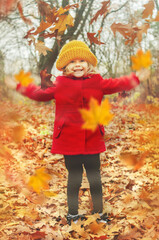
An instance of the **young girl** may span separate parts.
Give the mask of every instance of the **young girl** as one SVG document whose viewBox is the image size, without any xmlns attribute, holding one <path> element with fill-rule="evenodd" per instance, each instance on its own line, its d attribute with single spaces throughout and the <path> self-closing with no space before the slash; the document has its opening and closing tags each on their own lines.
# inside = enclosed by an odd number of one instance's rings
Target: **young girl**
<svg viewBox="0 0 159 240">
<path fill-rule="evenodd" d="M 112 94 L 118 92 L 131 90 L 139 84 L 139 78 L 133 73 L 129 76 L 125 76 L 114 79 L 103 79 L 100 74 L 95 72 L 95 68 L 97 64 L 97 59 L 86 44 L 81 41 L 73 40 L 62 47 L 56 65 L 57 69 L 63 72 L 63 75 L 57 77 L 53 86 L 44 90 L 32 84 L 25 88 L 18 84 L 17 91 L 28 97 L 37 101 L 48 101 L 52 99 L 56 100 L 55 122 L 54 123 L 53 142 L 51 152 L 54 154 L 63 154 L 64 156 L 65 164 L 68 171 L 67 199 L 68 203 L 68 212 L 67 219 L 69 224 L 74 221 L 81 217 L 78 213 L 78 195 L 82 180 L 83 166 L 84 166 L 90 186 L 90 190 L 93 204 L 93 209 L 92 213 L 99 213 L 102 219 L 106 221 L 105 214 L 102 214 L 103 209 L 102 194 L 102 187 L 100 171 L 100 153 L 105 151 L 104 134 L 104 127 L 100 125 L 98 127 L 95 131 L 81 129 L 83 122 L 80 114 L 79 109 L 83 108 L 87 108 L 91 97 L 96 98 L 100 104 L 105 94 Z M 44 76 L 41 76 L 43 81 Z"/>
</svg>

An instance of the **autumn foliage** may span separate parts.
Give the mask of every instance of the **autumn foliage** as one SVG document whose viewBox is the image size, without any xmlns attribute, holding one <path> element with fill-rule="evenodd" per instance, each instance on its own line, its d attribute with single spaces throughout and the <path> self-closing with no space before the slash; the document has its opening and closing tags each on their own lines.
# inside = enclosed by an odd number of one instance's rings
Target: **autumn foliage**
<svg viewBox="0 0 159 240">
<path fill-rule="evenodd" d="M 105 133 L 104 139 L 108 151 L 101 154 L 101 168 L 103 189 L 104 211 L 108 213 L 110 221 L 107 225 L 98 220 L 99 214 L 91 215 L 92 205 L 88 181 L 85 172 L 79 195 L 79 205 L 80 213 L 85 215 L 85 221 L 80 220 L 70 226 L 66 223 L 67 205 L 66 193 L 67 175 L 63 156 L 59 155 L 54 156 L 50 152 L 52 139 L 53 123 L 55 111 L 55 104 L 53 100 L 50 104 L 36 103 L 23 97 L 13 96 L 12 102 L 6 95 L 6 91 L 0 90 L 0 170 L 0 239 L 32 240 L 39 239 L 49 239 L 62 240 L 81 239 L 85 240 L 108 239 L 130 240 L 134 239 L 157 240 L 159 231 L 158 223 L 159 215 L 159 180 L 158 176 L 159 162 L 158 156 L 159 142 L 159 100 L 151 96 L 147 97 L 144 103 L 135 95 L 128 97 L 113 96 L 109 102 L 107 98 L 99 104 L 95 99 L 91 99 L 87 109 L 79 109 L 83 122 L 82 129 L 88 129 L 93 132 L 101 125 L 105 125 Z M 53 39 L 57 42 L 60 49 L 63 36 L 69 29 L 75 27 L 75 20 L 70 11 L 78 10 L 82 1 L 62 7 L 55 7 L 42 0 L 36 1 L 40 19 L 39 25 L 35 26 L 33 21 L 24 14 L 23 2 L 15 0 L 0 1 L 0 19 L 3 20 L 13 12 L 18 10 L 20 18 L 27 24 L 28 29 L 24 36 L 29 45 L 33 45 L 39 56 L 45 56 L 49 53 L 54 54 L 51 48 L 45 46 L 45 39 Z M 110 29 L 115 37 L 122 36 L 126 45 L 132 46 L 136 44 L 141 45 L 144 36 L 151 27 L 152 23 L 159 21 L 159 12 L 154 12 L 155 4 L 154 0 L 149 0 L 143 7 L 141 23 L 134 19 L 129 23 L 112 22 Z M 140 73 L 140 77 L 148 81 L 153 61 L 153 55 L 150 50 L 144 51 L 141 47 L 130 57 L 132 70 Z M 100 8 L 95 10 L 89 22 L 90 26 L 94 24 L 100 19 L 104 22 L 107 17 L 111 12 L 111 0 L 100 2 Z M 100 38 L 104 30 L 101 26 L 94 32 L 86 32 L 85 37 L 92 46 L 96 45 L 103 46 L 104 42 Z M 14 75 L 15 81 L 25 87 L 34 82 L 31 71 L 26 72 L 22 69 Z M 41 86 L 43 90 L 54 85 L 51 79 L 52 75 L 45 68 L 40 71 Z"/>
</svg>

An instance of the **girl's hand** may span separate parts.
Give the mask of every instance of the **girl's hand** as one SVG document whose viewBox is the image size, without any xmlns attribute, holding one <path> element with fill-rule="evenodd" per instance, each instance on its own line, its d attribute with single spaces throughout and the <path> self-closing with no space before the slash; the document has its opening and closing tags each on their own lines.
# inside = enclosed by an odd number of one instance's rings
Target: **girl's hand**
<svg viewBox="0 0 159 240">
<path fill-rule="evenodd" d="M 143 82 L 147 80 L 150 76 L 150 70 L 145 68 L 142 68 L 142 69 L 136 72 L 136 76 L 139 78 L 140 82 Z"/>
<path fill-rule="evenodd" d="M 11 77 L 6 77 L 4 81 L 7 87 L 11 89 L 15 90 L 17 86 L 17 82 Z"/>
</svg>

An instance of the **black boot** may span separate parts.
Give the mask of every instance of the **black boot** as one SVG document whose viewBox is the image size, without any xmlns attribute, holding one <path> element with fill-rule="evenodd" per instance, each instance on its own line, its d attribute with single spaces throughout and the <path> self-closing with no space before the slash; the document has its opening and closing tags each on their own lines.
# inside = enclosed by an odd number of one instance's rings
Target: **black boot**
<svg viewBox="0 0 159 240">
<path fill-rule="evenodd" d="M 77 222 L 79 218 L 79 215 L 77 214 L 75 215 L 69 214 L 66 216 L 67 222 L 70 226 L 72 221 L 74 222 Z"/>
<path fill-rule="evenodd" d="M 101 218 L 97 218 L 98 223 L 99 222 L 108 223 L 110 222 L 110 220 L 107 213 L 102 214 L 104 213 L 99 213 L 100 217 Z"/>
</svg>

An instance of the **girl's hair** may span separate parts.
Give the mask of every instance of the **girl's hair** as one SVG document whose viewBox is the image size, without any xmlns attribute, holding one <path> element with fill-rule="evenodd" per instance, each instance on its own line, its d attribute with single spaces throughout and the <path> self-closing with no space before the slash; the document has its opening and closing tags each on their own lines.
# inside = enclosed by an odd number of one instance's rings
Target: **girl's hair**
<svg viewBox="0 0 159 240">
<path fill-rule="evenodd" d="M 88 64 L 88 70 L 86 74 L 87 75 L 97 74 L 98 72 L 97 68 L 92 65 L 91 63 L 87 62 Z M 68 76 L 70 76 L 72 73 L 70 70 L 68 65 L 64 67 L 63 70 L 63 75 Z"/>
</svg>

